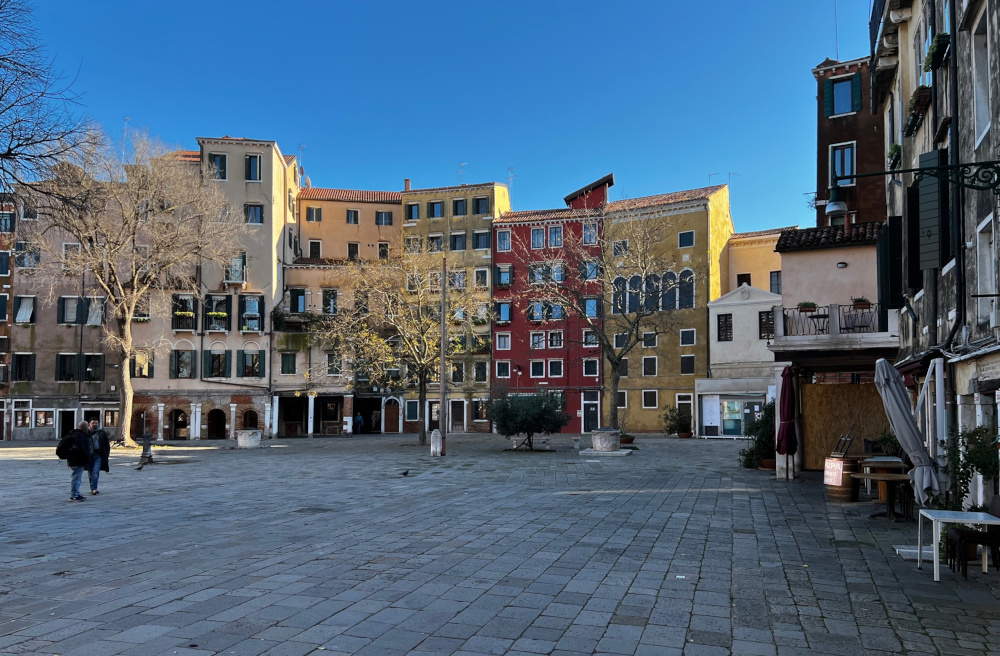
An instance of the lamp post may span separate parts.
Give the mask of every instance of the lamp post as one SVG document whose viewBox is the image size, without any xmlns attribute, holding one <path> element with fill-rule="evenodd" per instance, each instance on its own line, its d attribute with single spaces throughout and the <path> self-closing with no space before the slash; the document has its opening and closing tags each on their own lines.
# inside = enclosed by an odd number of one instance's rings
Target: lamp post
<svg viewBox="0 0 1000 656">
<path fill-rule="evenodd" d="M 839 182 L 858 178 L 894 176 L 898 174 L 913 173 L 917 182 L 927 177 L 931 177 L 969 189 L 984 191 L 988 190 L 1000 197 L 1000 160 L 989 161 L 930 167 L 923 167 L 856 174 L 833 176 L 833 186 L 829 188 L 831 196 L 826 214 L 830 214 L 829 204 L 834 203 L 834 194 L 839 201 Z M 834 214 L 842 209 L 846 212 L 846 206 L 841 200 L 841 205 L 835 207 Z"/>
</svg>

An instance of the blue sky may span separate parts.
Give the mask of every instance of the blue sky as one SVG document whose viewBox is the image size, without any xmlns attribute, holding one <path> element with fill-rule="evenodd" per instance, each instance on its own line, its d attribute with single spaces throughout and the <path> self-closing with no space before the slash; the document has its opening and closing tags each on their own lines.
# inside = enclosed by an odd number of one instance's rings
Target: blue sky
<svg viewBox="0 0 1000 656">
<path fill-rule="evenodd" d="M 36 0 L 36 22 L 50 55 L 81 96 L 84 111 L 118 139 L 126 121 L 174 146 L 195 148 L 195 137 L 228 135 L 277 140 L 285 153 L 299 154 L 314 186 L 400 189 L 406 176 L 422 187 L 511 179 L 514 209 L 559 207 L 565 194 L 611 171 L 617 177 L 612 199 L 658 193 L 731 181 L 733 215 L 738 231 L 815 222 L 805 195 L 815 189 L 815 85 L 810 69 L 835 52 L 834 5 L 837 1 L 840 58 L 866 55 L 869 0 L 764 0 L 605 2 L 549 0 L 490 2 L 392 2 L 329 0 L 211 2 L 183 0 L 168 2 Z"/>
</svg>

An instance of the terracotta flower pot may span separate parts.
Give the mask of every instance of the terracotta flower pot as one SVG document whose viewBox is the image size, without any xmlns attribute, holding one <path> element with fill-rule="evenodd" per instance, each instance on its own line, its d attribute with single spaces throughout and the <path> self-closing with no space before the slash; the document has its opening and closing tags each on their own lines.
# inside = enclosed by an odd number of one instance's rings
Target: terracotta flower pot
<svg viewBox="0 0 1000 656">
<path fill-rule="evenodd" d="M 633 444 L 635 439 L 634 435 L 627 435 L 623 434 L 620 438 L 620 444 Z"/>
<path fill-rule="evenodd" d="M 691 438 L 693 434 L 692 432 L 684 432 L 680 433 L 676 433 L 678 438 L 686 439 Z"/>
<path fill-rule="evenodd" d="M 758 463 L 758 468 L 762 470 L 776 470 L 776 459 L 772 458 L 768 459 L 761 458 Z"/>
</svg>

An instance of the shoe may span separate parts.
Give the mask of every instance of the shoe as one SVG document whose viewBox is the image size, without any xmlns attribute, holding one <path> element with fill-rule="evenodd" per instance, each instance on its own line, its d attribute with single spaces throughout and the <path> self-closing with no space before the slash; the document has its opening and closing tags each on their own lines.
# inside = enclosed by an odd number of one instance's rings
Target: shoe
<svg viewBox="0 0 1000 656">
<path fill-rule="evenodd" d="M 91 490 L 91 495 L 98 495 L 99 493 L 99 491 L 97 490 Z"/>
<path fill-rule="evenodd" d="M 76 497 L 72 497 L 68 500 L 70 501 L 79 502 L 85 501 L 85 497 L 81 496 L 77 496 Z"/>
</svg>

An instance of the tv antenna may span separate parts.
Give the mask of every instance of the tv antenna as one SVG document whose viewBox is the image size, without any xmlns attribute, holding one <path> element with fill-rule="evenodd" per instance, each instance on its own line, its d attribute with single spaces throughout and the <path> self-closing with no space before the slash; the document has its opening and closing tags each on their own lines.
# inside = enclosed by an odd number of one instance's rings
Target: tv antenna
<svg viewBox="0 0 1000 656">
<path fill-rule="evenodd" d="M 506 176 L 507 184 L 508 188 L 512 187 L 513 181 L 517 176 L 513 167 L 507 167 Z"/>
<path fill-rule="evenodd" d="M 458 165 L 457 172 L 458 184 L 464 184 L 464 178 L 465 168 L 468 164 L 468 162 L 459 162 Z"/>
</svg>

